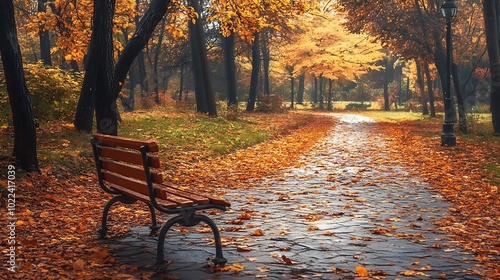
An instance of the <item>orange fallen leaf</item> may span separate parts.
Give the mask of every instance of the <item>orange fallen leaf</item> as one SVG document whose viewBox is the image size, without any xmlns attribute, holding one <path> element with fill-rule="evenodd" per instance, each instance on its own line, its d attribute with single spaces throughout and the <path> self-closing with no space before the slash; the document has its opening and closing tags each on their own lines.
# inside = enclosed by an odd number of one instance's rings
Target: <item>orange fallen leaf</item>
<svg viewBox="0 0 500 280">
<path fill-rule="evenodd" d="M 356 272 L 357 276 L 364 277 L 365 277 L 369 276 L 369 272 L 365 267 L 361 266 L 357 266 L 356 268 Z"/>
<path fill-rule="evenodd" d="M 253 250 L 248 246 L 244 245 L 239 245 L 241 246 L 237 246 L 237 251 L 240 252 L 248 252 Z"/>
<path fill-rule="evenodd" d="M 291 261 L 292 260 L 288 258 L 284 255 L 281 256 L 282 260 L 286 263 L 284 264 L 291 265 L 294 263 Z"/>
<path fill-rule="evenodd" d="M 74 270 L 79 271 L 83 271 L 84 269 L 84 261 L 81 259 L 79 259 L 73 263 L 72 266 Z"/>
<path fill-rule="evenodd" d="M 250 233 L 251 236 L 263 236 L 264 234 L 264 232 L 260 229 L 258 229 Z"/>
</svg>

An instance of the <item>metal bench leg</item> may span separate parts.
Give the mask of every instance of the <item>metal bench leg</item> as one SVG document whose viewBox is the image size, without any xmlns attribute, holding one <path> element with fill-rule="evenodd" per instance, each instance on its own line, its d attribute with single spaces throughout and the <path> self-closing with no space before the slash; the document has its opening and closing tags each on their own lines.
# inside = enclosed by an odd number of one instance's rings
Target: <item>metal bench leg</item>
<svg viewBox="0 0 500 280">
<path fill-rule="evenodd" d="M 164 241 L 166 234 L 170 227 L 177 223 L 181 223 L 183 221 L 183 217 L 181 216 L 177 216 L 167 221 L 167 223 L 162 226 L 158 238 L 157 249 L 157 253 L 156 264 L 161 264 L 165 263 L 164 256 Z"/>
<path fill-rule="evenodd" d="M 156 213 L 154 207 L 150 204 L 148 203 L 147 205 L 149 208 L 151 214 L 152 224 L 150 227 L 150 235 L 152 236 L 156 235 L 159 229 L 161 228 L 157 223 Z"/>
<path fill-rule="evenodd" d="M 108 230 L 107 225 L 107 219 L 108 213 L 112 205 L 117 202 L 121 202 L 125 204 L 131 204 L 138 200 L 135 199 L 130 197 L 120 196 L 115 196 L 107 202 L 103 211 L 102 221 L 101 223 L 101 227 L 98 231 L 100 238 L 104 238 Z"/>
<path fill-rule="evenodd" d="M 166 224 L 162 226 L 158 238 L 156 263 L 159 264 L 165 263 L 164 256 L 164 241 L 166 234 L 170 227 L 177 223 L 181 225 L 190 227 L 195 225 L 202 221 L 209 225 L 214 235 L 215 244 L 216 252 L 216 256 L 213 260 L 213 264 L 221 266 L 219 267 L 224 267 L 228 260 L 223 257 L 223 255 L 220 234 L 218 228 L 214 222 L 209 217 L 202 215 L 195 215 L 191 216 L 189 215 L 185 216 L 181 215 L 173 218 L 169 220 Z M 186 220 L 186 217 L 190 217 L 190 219 Z"/>
<path fill-rule="evenodd" d="M 101 223 L 101 227 L 98 231 L 100 238 L 104 238 L 108 230 L 107 225 L 107 218 L 109 210 L 113 204 L 119 201 L 121 201 L 122 198 L 119 196 L 115 196 L 107 202 L 103 211 L 102 221 Z"/>
<path fill-rule="evenodd" d="M 216 252 L 216 256 L 213 260 L 214 265 L 219 265 L 220 267 L 224 267 L 228 260 L 223 257 L 223 256 L 220 233 L 217 226 L 213 221 L 213 220 L 206 216 L 202 215 L 194 215 L 194 218 L 200 221 L 202 221 L 209 225 L 213 232 L 214 236 Z"/>
</svg>

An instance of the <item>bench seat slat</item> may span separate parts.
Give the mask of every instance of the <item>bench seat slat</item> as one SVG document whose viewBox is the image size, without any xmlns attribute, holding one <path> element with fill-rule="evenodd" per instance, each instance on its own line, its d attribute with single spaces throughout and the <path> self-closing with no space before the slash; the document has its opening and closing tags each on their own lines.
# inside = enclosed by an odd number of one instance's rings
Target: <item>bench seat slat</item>
<svg viewBox="0 0 500 280">
<path fill-rule="evenodd" d="M 173 188 L 170 187 L 166 185 L 155 184 L 155 187 L 157 187 L 163 190 L 167 193 L 167 197 L 171 195 L 173 195 L 186 198 L 187 199 L 191 200 L 196 204 L 209 204 L 210 201 L 208 197 L 198 194 L 188 192 Z"/>
<path fill-rule="evenodd" d="M 136 192 L 124 187 L 112 184 L 110 187 L 113 189 L 118 191 L 126 195 L 142 201 L 149 204 L 151 203 L 149 196 Z M 178 207 L 179 206 L 175 203 L 167 200 L 159 199 L 158 197 L 157 202 L 158 204 L 166 208 L 173 209 Z"/>
<path fill-rule="evenodd" d="M 133 149 L 138 150 L 143 146 L 148 146 L 148 152 L 158 152 L 159 150 L 158 146 L 155 142 L 150 140 L 146 141 L 121 137 L 101 134 L 93 134 L 93 138 L 97 139 L 98 145 L 103 144 Z"/>
<path fill-rule="evenodd" d="M 206 195 L 204 194 L 198 193 L 190 189 L 182 188 L 173 184 L 169 182 L 165 182 L 161 185 L 168 187 L 170 189 L 176 190 L 194 195 L 205 197 L 209 199 L 209 203 L 229 207 L 231 206 L 231 204 L 223 199 L 219 197 Z"/>
<path fill-rule="evenodd" d="M 127 164 L 114 161 L 105 159 L 101 159 L 101 166 L 104 170 L 108 170 L 115 173 L 125 176 L 130 177 L 141 180 L 146 180 L 146 176 L 143 168 L 138 166 L 134 166 Z M 151 178 L 154 183 L 163 183 L 163 177 L 161 173 L 156 171 L 150 170 Z"/>
</svg>

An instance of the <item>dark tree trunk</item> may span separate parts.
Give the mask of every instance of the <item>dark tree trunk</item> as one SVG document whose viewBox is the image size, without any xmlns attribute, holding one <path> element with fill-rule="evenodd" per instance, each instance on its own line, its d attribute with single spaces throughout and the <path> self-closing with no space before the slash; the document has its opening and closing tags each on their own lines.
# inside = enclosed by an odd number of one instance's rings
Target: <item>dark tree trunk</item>
<svg viewBox="0 0 500 280">
<path fill-rule="evenodd" d="M 158 65 L 160 57 L 165 28 L 166 22 L 166 18 L 164 18 L 161 25 L 159 37 L 154 56 L 153 69 L 154 67 L 154 83 L 155 101 L 158 105 L 160 103 L 159 96 L 159 72 Z"/>
<path fill-rule="evenodd" d="M 430 112 L 430 116 L 432 117 L 436 117 L 435 105 L 434 90 L 433 92 L 432 80 L 429 69 L 428 65 L 426 63 L 423 65 L 424 69 L 425 76 L 427 83 L 427 87 L 429 99 Z"/>
<path fill-rule="evenodd" d="M 113 71 L 113 24 L 113 18 L 115 6 L 115 0 L 105 0 L 107 1 L 96 0 L 94 3 L 94 18 L 93 16 L 94 28 L 92 34 L 93 44 L 89 48 L 94 50 L 94 57 L 89 57 L 89 59 L 99 62 L 95 64 L 95 97 L 96 95 L 95 103 L 97 130 L 98 133 L 113 135 L 117 135 L 118 117 L 116 110 L 116 97 L 112 94 Z"/>
<path fill-rule="evenodd" d="M 130 67 L 134 60 L 147 43 L 154 29 L 162 18 L 165 13 L 170 2 L 170 0 L 152 0 L 151 4 L 141 19 L 137 28 L 132 38 L 123 51 L 120 56 L 117 64 L 114 70 L 114 74 L 112 86 L 112 97 L 116 100 L 122 88 Z M 77 111 L 77 115 L 75 118 L 75 127 L 79 130 L 84 130 L 77 126 L 77 123 L 92 123 L 94 104 L 91 97 L 83 96 L 88 94 L 88 92 L 82 89 L 82 91 L 78 105 Z M 84 115 L 80 112 L 84 112 L 88 110 L 93 113 Z M 117 113 L 115 104 L 111 109 L 115 113 Z M 88 66 L 94 63 L 89 61 Z M 86 117 L 85 121 L 81 120 Z M 117 114 L 115 119 L 118 119 Z M 90 49 L 89 51 L 89 58 L 90 56 Z M 93 83 L 91 80 L 89 83 Z"/>
<path fill-rule="evenodd" d="M 270 94 L 269 66 L 270 64 L 270 54 L 268 46 L 268 37 L 269 36 L 265 35 L 267 33 L 261 33 L 264 34 L 263 38 L 261 46 L 262 46 L 263 65 L 264 77 L 264 93 L 268 95 Z"/>
<path fill-rule="evenodd" d="M 224 48 L 225 65 L 226 77 L 226 83 L 228 102 L 228 106 L 238 105 L 237 91 L 236 70 L 234 50 L 235 42 L 235 37 L 233 32 L 231 35 L 223 38 Z"/>
<path fill-rule="evenodd" d="M 333 97 L 333 93 L 332 88 L 333 80 L 329 79 L 328 97 L 327 104 L 327 109 L 328 111 L 332 111 L 333 110 L 332 101 Z"/>
<path fill-rule="evenodd" d="M 14 143 L 13 154 L 23 169 L 30 171 L 38 170 L 38 166 L 36 140 L 36 130 L 33 118 L 29 92 L 26 84 L 23 67 L 20 48 L 17 37 L 17 33 L 14 15 L 14 9 L 12 0 L 4 0 L 0 2 L 0 52 L 2 60 L 6 85 L 11 106 L 14 129 Z"/>
<path fill-rule="evenodd" d="M 75 115 L 74 124 L 75 128 L 79 131 L 90 133 L 92 132 L 94 115 L 95 103 L 95 82 L 96 76 L 95 71 L 95 62 L 93 59 L 89 59 L 86 68 L 86 70 L 78 103 Z M 89 49 L 89 56 L 93 57 L 95 50 Z M 90 46 L 94 44 L 91 38 Z"/>
<path fill-rule="evenodd" d="M 261 58 L 260 57 L 260 38 L 259 33 L 255 32 L 254 35 L 254 40 L 252 46 L 252 67 L 249 97 L 248 101 L 246 111 L 254 111 L 257 97 L 258 83 L 259 79 L 260 67 Z"/>
<path fill-rule="evenodd" d="M 197 110 L 197 112 L 202 113 L 208 113 L 208 108 L 203 79 L 203 72 L 201 66 L 201 60 L 200 53 L 198 50 L 198 43 L 196 33 L 196 29 L 195 24 L 189 21 L 190 44 L 191 48 L 192 60 L 191 69 L 192 69 L 195 91 L 195 95 Z"/>
<path fill-rule="evenodd" d="M 207 104 L 208 114 L 210 116 L 217 116 L 216 102 L 212 87 L 210 73 L 206 47 L 205 33 L 203 27 L 203 23 L 200 16 L 195 25 L 195 31 L 197 43 L 197 50 L 200 55 L 200 65 L 202 72 L 203 78 L 203 82 Z M 200 0 L 191 0 L 190 2 L 196 12 L 200 15 L 202 14 L 202 9 L 201 5 Z"/>
<path fill-rule="evenodd" d="M 182 100 L 184 84 L 184 69 L 185 65 L 183 63 L 181 66 L 180 74 L 180 78 L 179 93 L 178 100 L 180 101 Z"/>
<path fill-rule="evenodd" d="M 295 80 L 293 74 L 293 72 L 291 72 L 290 78 L 291 86 L 291 103 L 290 108 L 294 109 L 294 88 Z"/>
<path fill-rule="evenodd" d="M 313 104 L 317 104 L 318 102 L 318 78 L 316 77 L 314 77 L 314 87 L 312 97 L 312 102 Z"/>
<path fill-rule="evenodd" d="M 320 75 L 319 80 L 319 107 L 322 111 L 324 108 L 324 79 L 322 75 Z"/>
<path fill-rule="evenodd" d="M 392 71 L 392 63 L 389 62 L 389 58 L 384 59 L 386 63 L 385 67 L 384 84 L 384 110 L 386 111 L 390 111 L 390 103 L 389 96 L 388 85 L 390 82 L 390 74 Z"/>
<path fill-rule="evenodd" d="M 422 110 L 422 114 L 425 115 L 429 115 L 429 111 L 427 101 L 425 89 L 423 74 L 422 67 L 419 61 L 416 63 L 417 69 L 417 84 L 418 84 L 421 96 Z"/>
<path fill-rule="evenodd" d="M 140 82 L 141 90 L 144 92 L 149 92 L 149 85 L 147 77 L 146 70 L 144 55 L 144 52 L 141 50 L 138 54 L 136 60 L 137 58 L 139 73 L 138 71 Z"/>
<path fill-rule="evenodd" d="M 459 120 L 459 131 L 463 133 L 468 133 L 467 122 L 465 106 L 463 96 L 463 92 L 461 91 L 459 78 L 458 73 L 458 66 L 454 63 L 453 62 L 451 70 L 453 81 L 455 91 L 457 99 L 458 110 Z"/>
<path fill-rule="evenodd" d="M 500 4 L 498 1 L 488 0 L 482 0 L 485 25 L 487 48 L 490 62 L 491 80 L 490 110 L 492 115 L 492 122 L 494 133 L 499 134 L 500 132 Z"/>
<path fill-rule="evenodd" d="M 304 97 L 305 85 L 305 74 L 301 74 L 299 77 L 298 91 L 297 98 L 297 103 L 299 104 L 303 104 Z"/>
<path fill-rule="evenodd" d="M 136 30 L 133 36 L 128 43 L 121 54 L 115 68 L 113 86 L 113 97 L 117 98 L 121 90 L 131 65 L 135 59 L 148 42 L 154 30 L 165 14 L 170 3 L 170 0 L 152 0 L 148 8 L 140 20 Z"/>
<path fill-rule="evenodd" d="M 52 65 L 51 59 L 50 48 L 50 39 L 48 30 L 44 30 L 44 26 L 43 24 L 39 26 L 40 53 L 40 56 L 43 61 L 44 64 L 50 66 Z M 47 0 L 38 0 L 38 12 L 46 12 L 46 4 Z"/>
</svg>

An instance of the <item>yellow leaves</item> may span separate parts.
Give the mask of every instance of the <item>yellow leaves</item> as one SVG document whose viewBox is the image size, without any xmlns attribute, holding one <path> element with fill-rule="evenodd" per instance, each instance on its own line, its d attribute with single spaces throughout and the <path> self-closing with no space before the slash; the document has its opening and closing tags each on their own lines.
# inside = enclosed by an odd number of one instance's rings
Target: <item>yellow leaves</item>
<svg viewBox="0 0 500 280">
<path fill-rule="evenodd" d="M 246 268 L 245 267 L 243 264 L 237 263 L 235 263 L 231 265 L 227 265 L 221 268 L 219 267 L 216 268 L 216 270 L 221 271 L 232 271 L 237 272 L 242 270 Z"/>
</svg>

